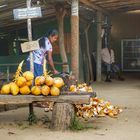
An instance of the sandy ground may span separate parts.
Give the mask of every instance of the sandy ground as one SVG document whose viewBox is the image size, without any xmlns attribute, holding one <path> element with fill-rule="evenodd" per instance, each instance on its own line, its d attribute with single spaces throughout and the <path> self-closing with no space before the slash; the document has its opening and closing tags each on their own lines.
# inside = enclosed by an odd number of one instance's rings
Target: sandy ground
<svg viewBox="0 0 140 140">
<path fill-rule="evenodd" d="M 140 77 L 136 77 L 133 80 L 133 76 L 126 79 L 126 80 L 122 82 L 114 80 L 113 81 L 112 83 L 100 82 L 102 83 L 93 83 L 94 90 L 97 92 L 97 97 L 102 97 L 106 100 L 110 100 L 113 105 L 118 105 L 123 108 L 123 113 L 119 114 L 118 118 L 103 117 L 99 118 L 94 118 L 85 123 L 92 125 L 93 128 L 80 131 L 76 132 L 71 131 L 59 132 L 53 131 L 47 128 L 49 127 L 44 124 L 42 124 L 43 117 L 47 115 L 50 120 L 51 114 L 51 112 L 48 113 L 44 112 L 44 110 L 40 108 L 35 108 L 35 112 L 37 116 L 40 120 L 36 125 L 30 126 L 28 124 L 26 120 L 27 120 L 28 114 L 28 109 L 27 107 L 5 112 L 1 112 L 0 115 L 0 140 L 56 140 L 67 140 L 65 139 L 72 140 L 90 140 L 97 139 L 102 140 L 100 139 L 107 140 L 140 140 L 140 105 L 139 101 L 140 95 Z"/>
</svg>

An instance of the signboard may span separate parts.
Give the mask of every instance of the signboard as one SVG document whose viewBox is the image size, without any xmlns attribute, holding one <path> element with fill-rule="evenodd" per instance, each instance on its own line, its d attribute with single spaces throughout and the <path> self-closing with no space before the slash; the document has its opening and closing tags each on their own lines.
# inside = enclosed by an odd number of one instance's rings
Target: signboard
<svg viewBox="0 0 140 140">
<path fill-rule="evenodd" d="M 78 9 L 79 11 L 79 4 L 78 0 L 74 0 L 73 2 L 72 0 L 72 5 L 70 6 L 72 6 L 71 10 L 73 10 L 71 12 L 73 16 L 78 16 L 79 12 Z"/>
<path fill-rule="evenodd" d="M 39 7 L 32 7 L 34 8 L 29 8 L 15 9 L 13 10 L 14 20 L 18 20 L 32 18 L 42 17 L 41 8 Z"/>
<path fill-rule="evenodd" d="M 33 41 L 21 43 L 21 49 L 23 53 L 26 52 L 28 52 L 39 49 L 40 48 L 39 45 L 38 40 L 34 41 Z"/>
</svg>

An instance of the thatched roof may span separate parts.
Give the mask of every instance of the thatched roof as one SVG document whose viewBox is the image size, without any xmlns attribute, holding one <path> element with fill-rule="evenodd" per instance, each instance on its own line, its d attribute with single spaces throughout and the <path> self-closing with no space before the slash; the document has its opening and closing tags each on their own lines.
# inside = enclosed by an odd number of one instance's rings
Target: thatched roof
<svg viewBox="0 0 140 140">
<path fill-rule="evenodd" d="M 140 0 L 79 0 L 80 2 L 80 12 L 85 15 L 87 15 L 86 17 L 88 17 L 88 14 L 92 13 L 93 12 L 100 11 L 106 14 L 116 14 L 129 11 L 132 10 L 136 10 L 140 9 Z M 26 8 L 26 1 L 28 0 L 0 0 L 0 28 L 4 28 L 4 27 L 9 29 L 14 28 L 21 25 L 26 24 L 26 20 L 14 21 L 13 14 L 13 9 L 20 8 Z M 54 8 L 57 3 L 60 2 L 67 10 L 70 15 L 71 1 L 72 0 L 31 0 L 32 2 L 32 6 L 40 6 L 41 8 L 43 17 L 39 19 L 35 19 L 32 21 L 38 21 L 40 22 L 46 20 L 46 18 L 55 18 L 56 16 L 55 8 Z M 90 12 L 85 12 L 88 11 Z M 89 16 L 90 18 L 90 15 Z"/>
</svg>

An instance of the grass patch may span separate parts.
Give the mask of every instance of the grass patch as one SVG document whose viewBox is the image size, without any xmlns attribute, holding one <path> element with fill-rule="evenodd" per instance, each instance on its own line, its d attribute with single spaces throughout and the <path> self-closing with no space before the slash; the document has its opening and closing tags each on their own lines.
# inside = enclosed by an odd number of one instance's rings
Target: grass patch
<svg viewBox="0 0 140 140">
<path fill-rule="evenodd" d="M 33 113 L 31 113 L 31 115 L 30 113 L 28 117 L 29 125 L 36 124 L 38 120 L 35 114 Z"/>
<path fill-rule="evenodd" d="M 42 124 L 46 124 L 50 122 L 49 117 L 46 115 L 44 115 L 44 117 L 40 120 L 44 123 Z"/>
<path fill-rule="evenodd" d="M 72 131 L 78 131 L 88 129 L 93 128 L 93 126 L 88 124 L 85 124 L 78 119 L 80 118 L 75 117 L 73 120 L 73 122 L 70 128 Z"/>
</svg>

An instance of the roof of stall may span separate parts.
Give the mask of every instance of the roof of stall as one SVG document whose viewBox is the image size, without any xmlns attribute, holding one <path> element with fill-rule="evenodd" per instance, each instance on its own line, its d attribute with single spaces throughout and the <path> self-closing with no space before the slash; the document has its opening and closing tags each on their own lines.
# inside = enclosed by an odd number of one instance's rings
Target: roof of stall
<svg viewBox="0 0 140 140">
<path fill-rule="evenodd" d="M 93 18 L 89 15 L 93 15 L 92 13 L 95 13 L 97 10 L 102 12 L 106 14 L 116 14 L 126 12 L 132 10 L 139 10 L 140 8 L 140 0 L 79 0 L 80 2 L 80 14 L 82 15 L 86 15 L 85 18 Z M 13 9 L 22 8 L 26 8 L 26 1 L 28 0 L 0 0 L 0 28 L 14 29 L 15 27 L 17 28 L 26 24 L 26 20 L 23 20 L 15 21 L 13 17 Z M 65 8 L 66 8 L 68 12 L 66 13 L 70 14 L 71 2 L 71 0 L 31 0 L 32 4 L 32 7 L 40 6 L 42 11 L 42 18 L 33 19 L 33 23 L 34 21 L 39 22 L 43 22 L 47 18 L 51 19 L 56 17 L 55 9 L 54 7 L 58 2 L 63 4 Z"/>
</svg>

